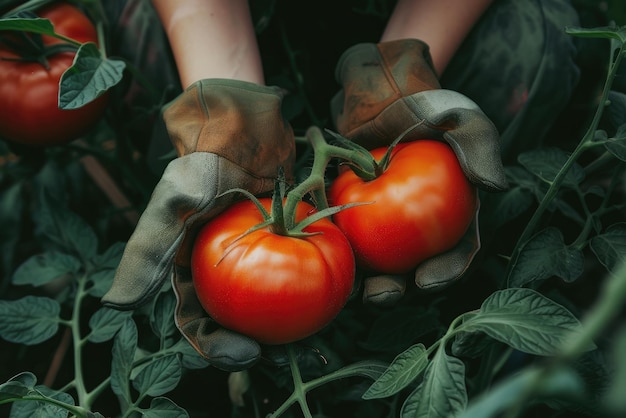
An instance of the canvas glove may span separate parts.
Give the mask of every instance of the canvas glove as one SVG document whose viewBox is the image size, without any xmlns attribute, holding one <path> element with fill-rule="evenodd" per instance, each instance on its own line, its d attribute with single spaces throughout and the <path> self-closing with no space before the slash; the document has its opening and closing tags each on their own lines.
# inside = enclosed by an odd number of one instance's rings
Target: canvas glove
<svg viewBox="0 0 626 418">
<path fill-rule="evenodd" d="M 198 228 L 242 196 L 236 193 L 221 194 L 232 188 L 243 188 L 256 195 L 273 190 L 279 167 L 283 167 L 288 177 L 292 174 L 295 155 L 295 146 L 292 129 L 281 113 L 283 91 L 277 87 L 269 87 L 235 80 L 207 79 L 193 84 L 163 109 L 163 117 L 169 135 L 179 157 L 169 163 L 154 190 L 150 200 L 127 244 L 111 288 L 101 300 L 105 305 L 117 309 L 133 309 L 150 300 L 161 288 L 167 278 L 172 276 L 172 284 L 177 297 L 175 320 L 179 329 L 195 349 L 213 365 L 221 369 L 231 371 L 248 368 L 260 358 L 262 348 L 252 339 L 220 327 L 206 314 L 197 299 L 191 276 L 190 261 L 194 235 Z"/>
<path fill-rule="evenodd" d="M 466 176 L 477 187 L 490 191 L 501 191 L 507 187 L 499 146 L 499 134 L 495 126 L 474 102 L 458 92 L 442 89 L 433 68 L 428 48 L 424 42 L 413 38 L 375 44 L 371 43 L 357 44 L 344 52 L 337 63 L 335 75 L 342 88 L 331 101 L 331 111 L 336 130 L 343 136 L 369 149 L 387 146 L 410 127 L 416 125 L 414 129 L 406 133 L 403 140 L 438 139 L 447 142 L 455 153 Z M 436 290 L 451 284 L 464 274 L 480 247 L 477 217 L 463 238 L 453 249 L 420 263 L 413 278 L 420 289 Z M 364 279 L 364 301 L 382 304 L 392 304 L 404 294 L 407 277 L 384 275 Z"/>
</svg>

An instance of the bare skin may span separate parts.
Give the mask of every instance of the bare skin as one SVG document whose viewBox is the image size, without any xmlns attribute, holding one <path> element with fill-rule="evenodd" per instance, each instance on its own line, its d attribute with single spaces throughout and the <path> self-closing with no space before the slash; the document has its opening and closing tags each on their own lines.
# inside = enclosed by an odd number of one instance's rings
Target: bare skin
<svg viewBox="0 0 626 418">
<path fill-rule="evenodd" d="M 265 83 L 261 59 L 247 0 L 152 0 L 170 42 L 183 87 L 188 86 L 198 80 L 210 78 L 229 78 L 261 84 Z M 381 37 L 381 42 L 407 38 L 416 38 L 428 43 L 437 74 L 441 74 L 469 31 L 493 0 L 399 0 Z"/>
</svg>

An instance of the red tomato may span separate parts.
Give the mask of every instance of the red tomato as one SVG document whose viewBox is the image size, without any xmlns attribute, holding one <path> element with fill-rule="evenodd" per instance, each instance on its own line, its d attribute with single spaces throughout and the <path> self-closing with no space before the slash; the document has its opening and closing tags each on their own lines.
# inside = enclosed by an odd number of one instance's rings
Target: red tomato
<svg viewBox="0 0 626 418">
<path fill-rule="evenodd" d="M 331 322 L 344 306 L 351 292 L 354 280 L 355 262 L 351 247 L 342 232 L 326 217 L 305 228 L 305 232 L 318 234 L 300 238 L 278 235 L 265 228 L 258 230 L 238 239 L 248 229 L 262 222 L 263 218 L 258 209 L 251 201 L 247 200 L 235 204 L 205 225 L 200 231 L 195 241 L 191 259 L 193 281 L 200 302 L 208 314 L 223 326 L 249 336 L 262 343 L 269 344 L 281 344 L 299 340 L 315 333 Z M 296 221 L 303 219 L 315 210 L 312 206 L 302 201 L 297 207 Z M 271 199 L 260 199 L 264 206 L 269 210 Z"/>
<path fill-rule="evenodd" d="M 0 137 L 20 143 L 32 145 L 55 145 L 68 142 L 87 132 L 101 118 L 106 106 L 106 94 L 81 108 L 70 110 L 58 109 L 59 81 L 64 71 L 72 65 L 76 52 L 60 52 L 47 57 L 49 68 L 37 62 L 27 61 L 15 61 L 0 59 Z M 56 32 L 80 42 L 97 42 L 97 34 L 95 26 L 78 8 L 66 3 L 54 3 L 37 11 L 37 16 L 50 19 Z M 17 54 L 4 46 L 0 46 L 0 58 L 20 58 Z M 51 45 L 63 41 L 47 36 L 43 36 L 44 45 Z M 11 33 L 5 31 L 4 36 Z"/>
<path fill-rule="evenodd" d="M 453 151 L 446 143 L 433 140 L 421 140 L 397 145 L 393 150 L 388 168 L 375 180 L 365 181 L 349 170 L 342 172 L 329 188 L 329 201 L 334 205 L 341 205 L 353 202 L 372 202 L 371 204 L 359 205 L 335 214 L 334 221 L 345 234 L 354 249 L 358 265 L 366 269 L 382 273 L 398 274 L 408 272 L 424 260 L 452 248 L 465 233 L 475 214 L 477 206 L 477 193 L 464 174 Z M 386 147 L 371 151 L 377 161 L 385 154 Z"/>
</svg>

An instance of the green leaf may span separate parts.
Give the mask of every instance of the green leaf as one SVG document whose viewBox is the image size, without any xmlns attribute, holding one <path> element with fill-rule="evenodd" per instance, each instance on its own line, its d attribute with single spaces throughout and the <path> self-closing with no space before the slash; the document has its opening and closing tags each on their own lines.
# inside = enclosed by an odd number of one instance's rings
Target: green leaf
<svg viewBox="0 0 626 418">
<path fill-rule="evenodd" d="M 339 379 L 343 377 L 361 376 L 376 380 L 384 373 L 387 368 L 387 364 L 379 361 L 371 360 L 365 360 L 363 361 L 356 362 L 337 370 L 331 373 L 334 379 Z"/>
<path fill-rule="evenodd" d="M 614 272 L 619 265 L 626 260 L 626 223 L 621 222 L 611 225 L 603 234 L 595 236 L 590 243 L 590 247 L 598 259 L 609 271 Z"/>
<path fill-rule="evenodd" d="M 90 271 L 88 279 L 91 286 L 87 289 L 88 294 L 95 297 L 100 298 L 111 288 L 117 268 L 121 260 L 126 243 L 119 242 L 110 246 L 104 253 L 94 256 L 91 261 L 93 267 Z"/>
<path fill-rule="evenodd" d="M 173 292 L 161 292 L 153 306 L 153 307 L 150 317 L 150 324 L 153 331 L 162 341 L 169 337 L 178 333 L 174 317 L 174 313 L 176 305 L 176 299 Z"/>
<path fill-rule="evenodd" d="M 92 273 L 88 276 L 88 280 L 91 285 L 87 289 L 87 293 L 92 296 L 97 298 L 101 298 L 111 287 L 114 279 L 115 273 L 115 269 L 104 269 Z"/>
<path fill-rule="evenodd" d="M 96 255 L 92 260 L 92 262 L 97 269 L 116 269 L 118 266 L 122 257 L 125 247 L 126 243 L 122 242 L 117 242 L 112 245 L 105 251 L 101 254 Z"/>
<path fill-rule="evenodd" d="M 433 418 L 438 417 L 445 418 L 454 417 L 464 410 L 468 400 L 465 382 L 465 365 L 460 359 L 448 355 L 444 349 L 439 349 L 427 368 L 422 382 L 406 399 L 401 411 L 401 418 Z"/>
<path fill-rule="evenodd" d="M 51 298 L 34 296 L 26 296 L 26 297 L 13 301 L 0 300 L 0 337 L 10 342 L 28 345 L 35 345 L 47 340 L 56 334 L 59 324 L 60 304 Z"/>
<path fill-rule="evenodd" d="M 167 398 L 163 397 L 158 397 L 151 400 L 150 409 L 142 410 L 142 418 L 188 418 L 189 416 L 187 412 L 176 404 L 171 400 Z"/>
<path fill-rule="evenodd" d="M 570 341 L 573 334 L 581 332 L 581 325 L 578 319 L 565 308 L 534 290 L 522 288 L 498 290 L 488 297 L 483 303 L 478 313 L 470 317 L 462 326 L 463 330 L 468 332 L 481 331 L 493 338 L 510 346 L 515 349 L 529 354 L 546 356 L 557 354 L 564 344 Z M 590 341 L 589 349 L 594 347 Z"/>
<path fill-rule="evenodd" d="M 180 354 L 183 367 L 190 369 L 200 369 L 208 367 L 209 364 L 207 360 L 198 353 L 185 338 L 181 338 L 169 349 Z"/>
<path fill-rule="evenodd" d="M 491 215 L 487 218 L 495 227 L 504 225 L 507 222 L 516 218 L 529 208 L 532 204 L 534 200 L 534 194 L 526 187 L 515 186 L 503 192 L 489 196 L 490 200 L 493 204 L 489 209 Z"/>
<path fill-rule="evenodd" d="M 508 279 L 510 287 L 521 287 L 534 281 L 544 280 L 554 276 L 558 277 L 567 282 L 571 282 L 575 280 L 582 274 L 584 266 L 584 255 L 581 250 L 566 245 L 561 231 L 553 227 L 549 227 L 539 232 L 523 245 L 520 254 L 513 267 Z"/>
<path fill-rule="evenodd" d="M 54 390 L 42 385 L 38 385 L 34 389 L 44 400 L 31 400 L 22 402 L 14 402 L 11 409 L 11 418 L 24 417 L 66 418 L 68 415 L 68 409 L 58 405 L 45 401 L 46 398 L 58 401 L 70 407 L 75 406 L 74 398 L 67 393 Z"/>
<path fill-rule="evenodd" d="M 372 399 L 388 397 L 400 391 L 405 388 L 421 375 L 428 365 L 428 353 L 423 344 L 419 343 L 411 347 L 396 357 L 386 370 L 367 390 L 363 395 L 363 399 Z"/>
<path fill-rule="evenodd" d="M 7 380 L 5 383 L 0 384 L 0 403 L 5 400 L 18 399 L 28 395 L 33 390 L 37 380 L 35 375 L 30 372 L 23 372 Z"/>
<path fill-rule="evenodd" d="M 89 260 L 96 254 L 98 243 L 97 236 L 91 227 L 81 218 L 58 201 L 52 197 L 44 190 L 40 195 L 41 199 L 40 206 L 35 219 L 37 224 L 38 234 L 42 235 L 54 245 L 62 252 L 80 256 L 84 260 Z"/>
<path fill-rule="evenodd" d="M 472 399 L 466 410 L 461 413 L 457 418 L 484 418 L 499 417 L 510 407 L 523 400 L 526 405 L 531 401 L 540 398 L 552 398 L 558 396 L 563 396 L 583 398 L 585 396 L 584 383 L 577 374 L 570 369 L 559 368 L 547 374 L 543 369 L 533 366 L 521 370 L 519 373 L 513 374 L 500 381 L 489 390 Z M 522 397 L 531 393 L 531 399 L 522 399 Z"/>
<path fill-rule="evenodd" d="M 8 30 L 29 32 L 42 34 L 43 35 L 54 35 L 55 33 L 53 25 L 49 19 L 35 18 L 2 18 L 0 21 L 0 30 Z"/>
<path fill-rule="evenodd" d="M 81 45 L 74 59 L 73 65 L 64 72 L 60 80 L 59 101 L 59 107 L 66 110 L 79 108 L 91 102 L 99 97 L 122 80 L 125 62 L 103 57 L 95 43 L 90 42 Z"/>
<path fill-rule="evenodd" d="M 574 36 L 586 38 L 613 39 L 616 40 L 622 44 L 626 43 L 626 30 L 622 27 L 612 27 L 606 26 L 604 27 L 589 28 L 575 27 L 566 27 L 565 31 L 569 34 Z"/>
<path fill-rule="evenodd" d="M 117 395 L 122 397 L 126 402 L 131 403 L 129 383 L 132 370 L 135 353 L 137 349 L 138 334 L 137 329 L 132 317 L 126 319 L 123 325 L 116 335 L 114 341 L 112 351 L 111 380 L 111 389 Z"/>
<path fill-rule="evenodd" d="M 553 148 L 537 149 L 531 150 L 523 153 L 518 156 L 518 162 L 529 171 L 547 183 L 552 183 L 568 159 L 568 155 L 560 149 L 552 147 Z M 575 188 L 585 179 L 585 173 L 583 168 L 579 164 L 574 163 L 566 175 L 563 181 L 563 185 Z"/>
<path fill-rule="evenodd" d="M 74 256 L 54 251 L 44 253 L 33 256 L 24 262 L 15 272 L 12 279 L 13 285 L 26 285 L 39 286 L 43 285 L 68 274 L 73 275 L 77 273 L 81 267 L 81 262 Z"/>
<path fill-rule="evenodd" d="M 89 321 L 91 332 L 88 337 L 89 342 L 100 343 L 112 339 L 121 328 L 129 317 L 132 315 L 132 311 L 119 311 L 105 307 L 101 308 L 92 315 Z"/>
<path fill-rule="evenodd" d="M 138 392 L 142 395 L 156 396 L 160 396 L 174 389 L 178 384 L 182 375 L 182 365 L 179 356 L 175 354 L 158 358 L 147 365 L 140 371 L 133 381 L 133 385 Z"/>
</svg>

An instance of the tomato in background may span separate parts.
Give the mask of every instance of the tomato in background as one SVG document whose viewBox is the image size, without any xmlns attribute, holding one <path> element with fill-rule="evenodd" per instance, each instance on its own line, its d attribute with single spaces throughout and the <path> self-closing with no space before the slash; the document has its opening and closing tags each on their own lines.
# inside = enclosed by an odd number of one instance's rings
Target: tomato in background
<svg viewBox="0 0 626 418">
<path fill-rule="evenodd" d="M 453 151 L 446 143 L 433 140 L 419 140 L 399 144 L 393 149 L 388 167 L 381 175 L 370 181 L 363 180 L 351 170 L 344 170 L 331 185 L 328 194 L 330 205 L 341 205 L 357 202 L 372 202 L 344 210 L 334 215 L 333 220 L 345 234 L 353 247 L 358 265 L 367 270 L 381 273 L 398 274 L 405 273 L 416 267 L 421 261 L 450 249 L 460 241 L 475 215 L 477 208 L 477 191 L 465 176 Z M 379 148 L 370 152 L 378 162 L 388 148 Z"/>
<path fill-rule="evenodd" d="M 104 113 L 107 102 L 106 94 L 78 109 L 62 110 L 58 108 L 59 83 L 62 75 L 73 63 L 75 52 L 69 51 L 55 53 L 46 57 L 48 68 L 43 64 L 35 61 L 16 61 L 24 51 L 15 51 L 0 42 L 0 137 L 16 142 L 29 145 L 57 145 L 69 142 L 84 134 L 96 124 Z M 63 2 L 51 4 L 35 12 L 39 17 L 50 19 L 56 32 L 81 43 L 90 42 L 97 43 L 97 31 L 90 19 L 74 6 Z M 48 36 L 42 36 L 44 47 L 64 42 Z M 0 35 L 15 38 L 15 33 L 5 32 Z"/>
<path fill-rule="evenodd" d="M 222 326 L 253 338 L 263 344 L 281 344 L 296 341 L 316 333 L 333 320 L 347 302 L 354 283 L 355 263 L 351 247 L 342 232 L 327 218 L 323 218 L 306 227 L 303 231 L 314 235 L 295 237 L 276 234 L 266 227 L 242 236 L 250 228 L 264 221 L 262 214 L 252 201 L 246 200 L 234 204 L 202 227 L 195 241 L 191 260 L 193 281 L 199 301 L 209 315 Z M 296 208 L 296 223 L 314 212 L 314 207 L 301 201 Z M 272 199 L 264 198 L 259 200 L 269 211 Z"/>
</svg>

